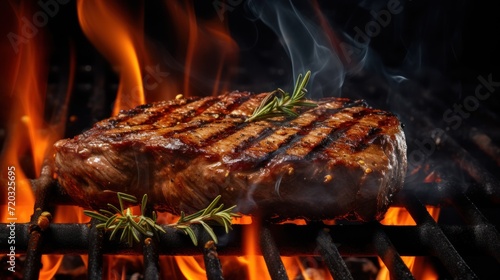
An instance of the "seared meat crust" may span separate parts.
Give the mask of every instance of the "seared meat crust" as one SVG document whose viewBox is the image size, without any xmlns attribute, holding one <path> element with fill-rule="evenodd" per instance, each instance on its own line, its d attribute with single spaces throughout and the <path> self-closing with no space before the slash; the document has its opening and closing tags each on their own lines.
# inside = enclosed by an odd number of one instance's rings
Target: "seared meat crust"
<svg viewBox="0 0 500 280">
<path fill-rule="evenodd" d="M 406 144 L 404 134 L 397 117 L 388 112 L 370 108 L 362 101 L 343 98 L 326 98 L 316 101 L 317 107 L 299 109 L 300 116 L 292 119 L 279 117 L 252 122 L 244 122 L 267 94 L 233 93 L 212 97 L 179 99 L 143 105 L 97 123 L 93 128 L 71 139 L 61 140 L 55 144 L 55 163 L 59 182 L 73 199 L 81 206 L 98 209 L 115 199 L 103 190 L 121 191 L 141 197 L 146 192 L 157 210 L 175 213 L 196 211 L 206 206 L 219 194 L 226 205 L 238 205 L 237 210 L 246 214 L 255 214 L 270 218 L 286 219 L 293 218 L 319 219 L 346 218 L 365 221 L 381 219 L 390 204 L 392 197 L 402 186 L 406 170 Z"/>
</svg>

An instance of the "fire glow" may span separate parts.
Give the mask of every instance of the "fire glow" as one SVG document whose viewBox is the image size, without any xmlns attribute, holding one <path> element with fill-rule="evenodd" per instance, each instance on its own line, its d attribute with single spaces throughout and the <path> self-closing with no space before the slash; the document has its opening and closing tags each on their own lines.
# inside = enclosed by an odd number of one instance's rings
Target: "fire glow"
<svg viewBox="0 0 500 280">
<path fill-rule="evenodd" d="M 147 70 L 155 65 L 155 55 L 149 50 L 143 30 L 143 16 L 131 17 L 116 4 L 94 0 L 78 0 L 77 5 L 79 23 L 86 36 L 114 67 L 120 76 L 118 89 L 112 114 L 116 115 L 120 110 L 133 108 L 138 105 L 162 99 L 171 99 L 179 93 L 189 96 L 196 92 L 192 85 L 202 75 L 212 81 L 211 91 L 206 95 L 214 95 L 227 91 L 231 74 L 226 68 L 237 63 L 238 46 L 231 37 L 227 26 L 216 18 L 201 21 L 197 19 L 192 5 L 182 5 L 174 1 L 166 1 L 166 11 L 176 24 L 175 40 L 179 42 L 183 64 L 181 78 L 176 80 L 177 75 L 163 75 L 157 86 L 148 89 Z M 48 157 L 53 143 L 64 136 L 66 111 L 59 112 L 63 117 L 46 120 L 44 115 L 48 72 L 47 65 L 48 53 L 43 49 L 44 37 L 42 30 L 38 35 L 21 46 L 17 55 L 6 63 L 7 72 L 1 74 L 9 78 L 9 99 L 13 104 L 5 147 L 1 160 L 2 167 L 12 165 L 17 169 L 18 223 L 29 223 L 35 200 L 28 178 L 39 176 L 44 159 Z M 249 217 L 235 218 L 235 223 L 249 225 L 244 233 L 245 256 L 235 257 L 221 257 L 222 267 L 233 267 L 237 270 L 227 272 L 249 279 L 271 279 L 258 245 L 259 224 Z M 162 275 L 169 278 L 174 277 L 192 279 L 206 278 L 203 259 L 197 256 L 160 257 L 161 266 L 174 271 L 173 275 Z M 107 279 L 125 278 L 127 267 L 141 267 L 142 257 L 129 256 L 107 257 Z M 72 206 L 58 206 L 53 214 L 55 223 L 87 223 L 90 219 L 82 214 L 81 208 Z M 52 279 L 62 262 L 62 255 L 42 255 L 43 268 L 39 279 Z M 382 225 L 415 225 L 409 214 L 398 208 L 390 208 Z M 302 274 L 304 279 L 311 279 L 298 257 L 281 257 L 290 279 Z M 16 17 L 11 24 L 21 33 L 24 18 L 32 14 L 26 5 L 13 7 Z M 66 108 L 73 85 L 75 60 L 74 55 L 69 59 L 71 72 L 62 108 Z M 415 257 L 404 257 L 405 262 L 416 276 L 420 262 Z M 427 209 L 436 220 L 439 214 L 439 209 Z M 379 279 L 389 278 L 386 270 L 379 273 Z M 0 221 L 7 222 L 7 213 L 2 212 Z M 176 218 L 166 215 L 163 221 Z M 331 279 L 327 272 L 324 279 Z M 176 69 L 164 69 L 169 73 Z M 87 256 L 82 256 L 85 265 Z M 297 226 L 305 221 L 297 221 Z"/>
<path fill-rule="evenodd" d="M 17 55 L 7 61 L 2 75 L 8 78 L 5 100 L 11 103 L 9 122 L 6 141 L 0 162 L 3 170 L 7 166 L 14 166 L 16 171 L 16 199 L 15 204 L 17 223 L 26 223 L 30 221 L 35 202 L 35 197 L 28 178 L 39 177 L 43 162 L 50 154 L 53 143 L 64 135 L 66 108 L 73 81 L 74 59 L 69 58 L 70 79 L 63 84 L 67 86 L 59 114 L 48 119 L 44 116 L 46 97 L 48 70 L 48 50 L 39 47 L 45 45 L 43 30 L 37 30 L 36 35 L 20 45 L 17 51 Z M 25 19 L 32 14 L 32 7 L 23 2 L 18 5 L 11 5 L 13 17 L 8 26 L 12 28 L 19 34 L 23 34 L 27 28 Z M 40 279 L 52 279 L 56 272 L 62 260 L 62 256 L 56 255 L 42 255 L 43 268 L 40 272 Z M 62 209 L 59 205 L 55 210 L 55 222 L 74 222 L 83 221 L 79 219 L 71 219 L 72 216 L 81 216 L 81 208 L 72 206 Z M 3 223 L 7 220 L 7 212 L 2 212 L 0 219 Z"/>
</svg>

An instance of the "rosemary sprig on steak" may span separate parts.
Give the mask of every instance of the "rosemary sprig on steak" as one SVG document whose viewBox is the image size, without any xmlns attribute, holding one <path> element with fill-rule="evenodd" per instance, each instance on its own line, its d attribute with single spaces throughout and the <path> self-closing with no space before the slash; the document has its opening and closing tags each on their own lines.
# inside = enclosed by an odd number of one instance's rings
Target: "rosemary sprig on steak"
<svg viewBox="0 0 500 280">
<path fill-rule="evenodd" d="M 308 71 L 307 72 L 302 80 L 302 74 L 299 75 L 294 89 L 292 95 L 279 88 L 267 95 L 253 113 L 246 121 L 246 122 L 279 116 L 296 117 L 299 115 L 294 111 L 294 107 L 304 106 L 309 107 L 316 107 L 317 104 L 303 100 L 307 92 L 306 87 L 312 72 Z"/>
<path fill-rule="evenodd" d="M 134 215 L 129 208 L 124 209 L 124 201 L 134 204 L 138 203 L 135 196 L 120 192 L 117 193 L 119 204 L 119 208 L 109 203 L 108 206 L 111 211 L 101 209 L 98 211 L 92 211 L 84 210 L 84 214 L 101 222 L 96 228 L 104 228 L 105 231 L 111 230 L 110 240 L 114 239 L 120 233 L 120 241 L 124 242 L 130 246 L 135 242 L 140 242 L 140 234 L 150 237 L 154 236 L 159 232 L 165 233 L 164 229 L 156 223 L 156 212 L 152 211 L 152 217 L 145 216 L 147 201 L 147 194 L 144 194 L 141 202 L 140 215 Z M 198 242 L 195 234 L 191 227 L 194 224 L 201 224 L 217 244 L 217 238 L 213 230 L 210 225 L 217 225 L 224 226 L 226 233 L 231 229 L 231 218 L 239 215 L 232 213 L 236 205 L 223 210 L 224 204 L 216 206 L 220 199 L 220 194 L 212 201 L 208 207 L 194 214 L 187 216 L 182 212 L 179 220 L 175 223 L 166 225 L 180 230 L 189 236 L 196 246 Z"/>
</svg>

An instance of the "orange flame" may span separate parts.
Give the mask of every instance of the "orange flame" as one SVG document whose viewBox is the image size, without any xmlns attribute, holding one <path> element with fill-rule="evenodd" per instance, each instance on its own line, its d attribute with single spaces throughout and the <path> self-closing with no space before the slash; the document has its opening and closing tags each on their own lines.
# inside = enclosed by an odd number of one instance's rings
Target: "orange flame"
<svg viewBox="0 0 500 280">
<path fill-rule="evenodd" d="M 245 244 L 244 250 L 245 252 L 245 257 L 242 257 L 243 261 L 247 264 L 247 269 L 248 279 L 252 280 L 263 279 L 271 279 L 266 269 L 266 265 L 262 257 L 258 257 L 259 251 L 258 245 L 259 243 L 259 238 L 258 234 L 260 229 L 259 222 L 252 218 L 252 223 L 247 227 L 243 237 Z"/>
<path fill-rule="evenodd" d="M 186 279 L 202 279 L 206 278 L 206 273 L 204 267 L 202 266 L 203 262 L 203 258 L 199 257 L 185 256 L 174 256 L 175 259 L 179 268 Z"/>
<path fill-rule="evenodd" d="M 74 55 L 70 60 L 70 78 L 64 102 L 60 105 L 62 109 L 53 119 L 44 119 L 48 70 L 47 64 L 48 50 L 39 46 L 44 46 L 44 30 L 35 26 L 27 20 L 33 16 L 33 8 L 25 1 L 16 5 L 11 3 L 10 8 L 14 16 L 9 26 L 14 32 L 10 33 L 15 40 L 10 49 L 1 48 L 10 56 L 4 62 L 1 75 L 6 78 L 5 88 L 2 88 L 3 100 L 7 101 L 9 113 L 8 119 L 7 136 L 0 159 L 2 170 L 11 167 L 15 168 L 15 177 L 16 195 L 15 216 L 17 223 L 25 223 L 30 221 L 35 202 L 35 198 L 28 177 L 34 178 L 39 176 L 44 159 L 50 156 L 51 148 L 54 142 L 62 137 L 64 132 L 66 110 L 70 91 L 72 87 L 75 65 Z M 43 254 L 42 259 L 43 265 L 39 275 L 41 279 L 52 279 L 56 272 L 62 260 L 62 256 L 58 255 L 48 256 Z M 2 211 L 1 222 L 5 221 L 12 215 Z M 56 220 L 62 218 L 56 211 Z"/>
<path fill-rule="evenodd" d="M 38 158 L 41 149 L 34 149 L 30 156 L 30 148 L 41 128 L 40 120 L 34 119 L 33 121 L 28 117 L 30 112 L 35 114 L 41 110 L 39 101 L 43 98 L 39 95 L 45 87 L 43 80 L 39 77 L 38 72 L 45 73 L 43 55 L 38 54 L 43 51 L 36 47 L 36 41 L 43 39 L 39 36 L 17 46 L 17 56 L 13 46 L 3 46 L 3 50 L 9 54 L 3 62 L 2 76 L 6 78 L 2 89 L 4 109 L 10 111 L 6 125 L 6 137 L 0 160 L 2 169 L 2 179 L 6 180 L 5 174 L 8 168 L 16 173 L 9 182 L 13 182 L 15 186 L 16 197 L 15 204 L 15 217 L 10 217 L 7 211 L 2 211 L 1 219 L 4 223 L 9 218 L 17 218 L 16 223 L 28 222 L 33 211 L 34 197 L 31 187 L 26 177 L 26 171 L 21 166 L 21 157 L 25 158 L 31 156 L 34 157 L 28 162 L 33 163 L 34 158 Z M 14 34 L 22 34 L 22 23 L 21 19 L 24 15 L 29 13 L 30 7 L 22 3 L 17 6 L 10 5 L 13 15 L 11 27 Z M 7 196 L 2 201 L 2 210 L 7 208 Z M 40 165 L 35 165 L 35 172 L 40 170 Z M 40 147 L 45 146 L 42 140 Z M 21 139 L 29 139 L 29 141 L 21 141 Z M 33 168 L 27 172 L 33 173 Z M 33 100 L 26 98 L 32 96 Z"/>
<path fill-rule="evenodd" d="M 129 109 L 141 104 L 145 104 L 145 100 L 140 69 L 141 60 L 140 62 L 138 51 L 144 55 L 143 36 L 142 29 L 138 29 L 134 26 L 142 26 L 141 22 L 125 16 L 123 12 L 115 12 L 120 10 L 120 5 L 107 1 L 85 0 L 78 0 L 77 5 L 78 19 L 83 30 L 87 36 L 93 43 L 114 66 L 119 68 L 120 76 L 120 82 L 113 112 L 113 115 L 117 115 L 120 109 Z"/>
<path fill-rule="evenodd" d="M 427 265 L 427 261 L 424 257 L 402 256 L 403 261 L 417 279 L 437 279 L 437 274 L 431 266 Z M 380 223 L 384 225 L 402 225 L 415 226 L 416 223 L 406 209 L 402 207 L 390 207 L 387 212 L 384 219 Z M 379 261 L 381 268 L 377 277 L 378 280 L 386 279 L 390 279 L 389 271 L 380 258 Z M 440 208 L 432 206 L 426 206 L 427 210 L 433 219 L 437 221 L 440 212 Z"/>
<path fill-rule="evenodd" d="M 239 50 L 238 46 L 229 34 L 228 26 L 216 17 L 209 19 L 202 20 L 197 18 L 191 1 L 184 2 L 174 1 L 165 1 L 167 9 L 175 27 L 175 37 L 179 44 L 180 50 L 186 50 L 185 53 L 181 53 L 177 56 L 184 56 L 184 65 L 182 93 L 187 96 L 192 95 L 215 95 L 227 90 L 231 75 L 230 67 L 236 65 Z M 210 83 L 211 93 L 200 91 L 194 92 L 192 86 L 198 80 L 205 80 Z"/>
</svg>

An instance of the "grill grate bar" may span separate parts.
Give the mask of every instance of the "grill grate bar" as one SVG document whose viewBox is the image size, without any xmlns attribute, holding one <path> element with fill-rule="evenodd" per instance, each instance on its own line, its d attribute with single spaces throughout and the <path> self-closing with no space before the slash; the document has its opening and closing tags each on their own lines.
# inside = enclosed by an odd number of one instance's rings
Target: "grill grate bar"
<svg viewBox="0 0 500 280">
<path fill-rule="evenodd" d="M 496 178 L 487 170 L 466 150 L 461 146 L 451 137 L 446 137 L 443 142 L 440 148 L 454 159 L 463 171 L 464 171 L 478 183 L 480 187 L 471 191 L 475 191 L 484 197 L 489 199 L 491 201 L 500 201 L 500 184 Z"/>
<path fill-rule="evenodd" d="M 203 250 L 203 254 L 207 279 L 208 280 L 220 280 L 224 279 L 223 277 L 222 268 L 217 252 L 215 245 L 215 242 L 210 240 L 205 243 Z"/>
<path fill-rule="evenodd" d="M 413 219 L 416 221 L 420 236 L 422 240 L 422 245 L 426 246 L 431 253 L 438 257 L 441 262 L 455 279 L 478 279 L 476 275 L 465 262 L 440 228 L 427 211 L 422 203 L 414 196 L 407 194 L 402 196 L 406 203 L 406 207 Z"/>
<path fill-rule="evenodd" d="M 47 209 L 51 190 L 54 182 L 52 178 L 53 170 L 50 164 L 48 164 L 48 160 L 45 160 L 39 179 L 33 180 L 32 184 L 36 190 L 35 210 L 31 218 L 30 224 L 28 229 L 29 235 L 26 257 L 26 265 L 23 277 L 25 279 L 38 279 L 41 267 L 41 258 L 42 252 L 41 248 L 43 244 L 45 231 L 49 226 L 50 222 L 50 218 L 41 216 L 44 209 Z"/>
<path fill-rule="evenodd" d="M 472 201 L 465 195 L 460 195 L 451 200 L 454 207 L 468 223 L 475 226 L 475 230 L 473 232 L 474 236 L 474 240 L 477 240 L 477 243 L 480 248 L 492 256 L 500 263 L 500 234 L 496 229 L 482 214 Z"/>
<path fill-rule="evenodd" d="M 100 222 L 97 220 L 92 218 L 88 241 L 88 279 L 95 279 L 97 280 L 102 279 L 103 273 L 103 235 L 104 235 L 103 231 L 96 228 L 96 225 Z"/>
<path fill-rule="evenodd" d="M 40 249 L 43 237 L 41 232 L 37 230 L 33 230 L 29 235 L 27 254 L 25 264 L 25 268 L 24 272 L 23 279 L 27 280 L 31 280 L 31 279 L 35 280 L 39 278 L 39 274 L 41 267 L 41 251 Z"/>
<path fill-rule="evenodd" d="M 260 233 L 260 244 L 262 253 L 270 275 L 272 280 L 280 280 L 278 279 L 288 280 L 288 277 L 285 268 L 281 259 L 279 251 L 270 230 L 268 225 L 264 224 L 261 228 Z"/>
<path fill-rule="evenodd" d="M 290 256 L 318 254 L 315 250 L 317 247 L 316 236 L 310 236 L 312 232 L 316 232 L 323 228 L 327 228 L 334 242 L 343 244 L 338 249 L 341 256 L 355 256 L 378 255 L 371 243 L 373 239 L 374 224 L 358 224 L 348 225 L 318 226 L 275 225 L 270 227 L 272 233 L 275 238 L 277 246 L 282 256 Z M 43 254 L 89 254 L 88 238 L 93 237 L 87 224 L 51 224 L 49 229 L 43 234 L 46 241 L 40 249 Z M 423 256 L 428 255 L 427 251 L 421 244 L 427 241 L 428 236 L 422 235 L 422 229 L 414 226 L 380 226 L 393 243 L 400 255 L 406 255 Z M 157 247 L 160 255 L 174 256 L 201 255 L 200 248 L 193 246 L 189 237 L 170 228 L 164 228 L 168 233 L 159 235 L 161 247 Z M 472 256 L 477 255 L 485 255 L 478 247 L 478 241 L 473 239 L 475 226 L 441 225 L 440 230 L 453 241 L 455 248 L 463 254 Z M 218 246 L 218 256 L 237 256 L 246 254 L 242 247 L 243 242 L 241 236 L 247 225 L 234 225 L 227 241 Z M 132 255 L 142 254 L 141 248 L 136 246 L 130 248 L 116 241 L 105 240 L 102 244 L 102 253 L 108 255 Z M 21 238 L 23 234 L 27 235 L 30 224 L 16 224 L 16 236 L 20 237 L 16 242 L 16 252 L 20 254 L 26 254 L 28 245 L 28 238 Z M 0 224 L 0 238 L 3 238 L 9 234 L 6 224 Z M 8 253 L 8 244 L 0 242 L 0 254 Z M 198 227 L 193 227 L 195 232 L 199 232 Z M 414 242 L 407 242 L 407 240 L 414 240 Z"/>
<path fill-rule="evenodd" d="M 419 117 L 408 121 L 415 127 L 414 131 L 424 132 L 421 136 L 430 137 L 436 145 L 429 154 L 432 154 L 436 148 L 445 153 L 455 161 L 460 167 L 464 171 L 480 185 L 476 192 L 493 201 L 500 201 L 500 183 L 489 171 L 484 168 L 480 162 L 475 158 L 465 149 L 447 132 L 446 132 L 438 126 L 436 126 L 436 122 L 423 111 L 417 108 L 414 103 L 409 100 L 402 94 L 398 94 L 394 96 L 394 104 L 398 104 L 399 112 L 405 112 L 401 114 L 402 117 L 409 116 L 419 116 Z M 427 98 L 432 98 L 432 96 L 427 96 Z M 439 131 L 442 133 L 432 133 Z M 411 138 L 411 135 L 406 136 Z M 435 104 L 438 102 L 431 102 Z"/>
<path fill-rule="evenodd" d="M 401 257 L 388 237 L 382 230 L 380 226 L 377 226 L 373 234 L 373 243 L 377 252 L 379 256 L 387 267 L 390 273 L 391 279 L 415 279 L 409 269 L 405 264 L 401 258 Z"/>
<path fill-rule="evenodd" d="M 316 239 L 319 251 L 330 272 L 334 279 L 353 279 L 351 274 L 347 267 L 347 266 L 334 243 L 327 229 L 319 230 L 317 238 Z"/>
<path fill-rule="evenodd" d="M 144 279 L 149 280 L 155 280 L 159 279 L 160 272 L 159 263 L 159 259 L 158 246 L 157 241 L 153 238 L 149 238 L 142 239 L 143 247 L 142 245 L 144 264 Z"/>
</svg>

